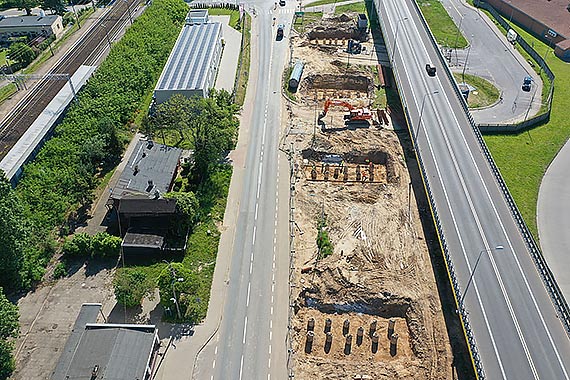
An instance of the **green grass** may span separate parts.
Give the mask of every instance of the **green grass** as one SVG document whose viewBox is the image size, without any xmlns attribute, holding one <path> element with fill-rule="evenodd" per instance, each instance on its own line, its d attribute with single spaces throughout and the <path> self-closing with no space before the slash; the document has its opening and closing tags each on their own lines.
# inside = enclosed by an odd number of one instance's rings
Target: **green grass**
<svg viewBox="0 0 570 380">
<path fill-rule="evenodd" d="M 13 83 L 8 83 L 7 85 L 0 87 L 0 104 L 1 104 L 15 93 L 16 93 L 17 89 L 15 84 Z"/>
<path fill-rule="evenodd" d="M 311 7 L 330 4 L 335 4 L 338 2 L 343 1 L 341 0 L 319 0 L 306 4 L 304 4 L 304 7 Z"/>
<path fill-rule="evenodd" d="M 228 15 L 230 16 L 230 20 L 229 25 L 233 28 L 237 30 L 241 30 L 238 28 L 239 16 L 239 12 L 238 10 L 234 10 L 218 8 L 209 8 L 208 11 L 209 15 L 217 16 L 220 15 Z"/>
<path fill-rule="evenodd" d="M 237 77 L 237 82 L 235 92 L 235 100 L 236 104 L 243 106 L 245 99 L 249 77 L 251 57 L 251 17 L 247 13 L 244 18 L 243 35 L 244 40 L 240 58 L 241 65 L 238 73 L 236 73 Z"/>
<path fill-rule="evenodd" d="M 303 16 L 294 16 L 293 24 L 293 28 L 299 33 L 303 33 L 306 26 L 307 26 L 313 23 L 321 20 L 323 13 L 321 12 L 305 12 Z"/>
<path fill-rule="evenodd" d="M 457 27 L 441 3 L 436 0 L 416 0 L 419 5 L 423 15 L 427 22 L 438 44 L 444 46 L 451 48 L 458 48 L 462 49 L 466 47 L 468 43 Z"/>
<path fill-rule="evenodd" d="M 477 89 L 475 92 L 470 92 L 468 99 L 468 104 L 470 108 L 479 108 L 489 106 L 499 100 L 500 92 L 492 83 L 480 77 L 468 74 L 464 74 L 465 82 Z M 463 82 L 461 73 L 454 73 L 453 74 L 457 82 L 459 83 Z"/>
<path fill-rule="evenodd" d="M 550 48 L 540 41 L 526 33 L 520 33 L 527 42 L 534 43 L 534 48 L 543 58 L 548 50 L 546 57 L 547 63 L 556 76 L 554 94 L 550 121 L 529 131 L 514 135 L 489 135 L 484 138 L 508 186 L 511 193 L 529 228 L 536 238 L 538 238 L 536 219 L 537 202 L 539 187 L 547 167 L 570 136 L 570 124 L 568 120 L 570 113 L 570 64 L 566 63 L 555 57 Z"/>
<path fill-rule="evenodd" d="M 336 15 L 349 12 L 364 13 L 366 13 L 366 7 L 364 2 L 358 2 L 360 3 L 355 3 L 342 5 L 335 7 L 335 13 Z"/>
</svg>

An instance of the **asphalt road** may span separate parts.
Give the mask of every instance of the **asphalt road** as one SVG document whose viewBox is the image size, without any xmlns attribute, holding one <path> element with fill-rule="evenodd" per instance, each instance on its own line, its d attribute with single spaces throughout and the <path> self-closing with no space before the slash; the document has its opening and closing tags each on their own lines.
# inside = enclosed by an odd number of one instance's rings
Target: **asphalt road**
<svg viewBox="0 0 570 380">
<path fill-rule="evenodd" d="M 459 50 L 452 50 L 447 56 L 453 71 L 462 72 L 466 62 L 465 73 L 482 77 L 494 84 L 502 93 L 502 100 L 491 107 L 471 111 L 476 123 L 496 123 L 521 121 L 536 114 L 540 108 L 541 102 L 542 80 L 518 52 L 507 40 L 498 28 L 483 12 L 466 4 L 464 0 L 442 0 L 442 3 L 456 24 L 461 27 L 461 31 L 470 44 L 470 48 Z M 522 83 L 525 76 L 532 76 L 534 80 L 530 93 L 522 91 Z M 450 36 L 450 44 L 454 42 L 456 36 Z"/>
<path fill-rule="evenodd" d="M 455 94 L 417 13 L 410 0 L 375 0 L 379 12 L 384 35 L 393 54 L 396 78 L 416 141 L 416 149 L 424 164 L 426 173 L 425 179 L 431 190 L 453 266 L 462 291 L 457 297 L 464 300 L 477 347 L 487 379 L 569 379 L 570 363 L 570 342 L 499 188 L 463 110 Z M 432 62 L 437 68 L 437 75 L 429 78 L 425 69 L 426 62 Z M 395 51 L 393 47 L 395 34 L 397 38 Z"/>
<path fill-rule="evenodd" d="M 273 9 L 273 2 L 261 4 L 250 4 L 246 7 L 255 7 L 251 75 L 256 77 L 250 81 L 248 92 L 252 103 L 244 107 L 253 107 L 243 181 L 231 261 L 221 323 L 218 332 L 199 355 L 194 377 L 201 379 L 287 379 L 287 355 L 286 344 L 288 301 L 288 265 L 289 261 L 288 240 L 288 165 L 285 157 L 278 150 L 282 103 L 281 80 L 289 46 L 288 31 L 291 24 L 293 2 L 286 8 Z M 277 25 L 281 23 L 286 25 L 285 39 L 276 41 Z"/>
</svg>

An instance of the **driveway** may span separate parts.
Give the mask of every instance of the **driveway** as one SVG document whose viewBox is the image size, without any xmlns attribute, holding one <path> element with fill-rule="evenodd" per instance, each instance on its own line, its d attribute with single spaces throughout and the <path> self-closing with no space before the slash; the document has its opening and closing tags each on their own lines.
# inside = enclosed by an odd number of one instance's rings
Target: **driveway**
<svg viewBox="0 0 570 380">
<path fill-rule="evenodd" d="M 471 111 L 476 123 L 505 123 L 525 120 L 537 113 L 540 108 L 541 100 L 542 82 L 534 70 L 507 40 L 500 30 L 483 12 L 466 4 L 464 0 L 442 0 L 442 3 L 456 24 L 461 26 L 461 31 L 470 43 L 470 48 L 445 52 L 453 72 L 462 72 L 466 61 L 465 73 L 481 77 L 493 83 L 502 93 L 502 100 L 490 107 Z M 532 76 L 534 81 L 530 92 L 523 92 L 521 88 L 524 76 Z"/>
</svg>

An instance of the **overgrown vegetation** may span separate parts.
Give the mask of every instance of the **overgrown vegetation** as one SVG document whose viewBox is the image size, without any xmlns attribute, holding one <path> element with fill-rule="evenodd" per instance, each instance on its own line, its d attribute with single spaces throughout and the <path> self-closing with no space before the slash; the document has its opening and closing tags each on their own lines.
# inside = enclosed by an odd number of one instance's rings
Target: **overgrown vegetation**
<svg viewBox="0 0 570 380">
<path fill-rule="evenodd" d="M 126 307 L 131 307 L 140 306 L 145 297 L 152 297 L 155 286 L 153 279 L 149 277 L 147 273 L 139 269 L 131 269 L 127 268 L 116 273 L 113 281 L 113 285 L 115 297 L 118 303 Z"/>
<path fill-rule="evenodd" d="M 455 24 L 440 1 L 420 0 L 416 0 L 421 10 L 423 15 L 427 22 L 438 44 L 445 47 L 462 49 L 468 46 L 468 43 L 457 26 Z"/>
<path fill-rule="evenodd" d="M 121 238 L 101 232 L 94 235 L 90 235 L 86 233 L 78 233 L 66 239 L 63 245 L 62 250 L 64 254 L 69 257 L 78 256 L 101 257 L 118 257 L 120 253 Z"/>
<path fill-rule="evenodd" d="M 8 379 L 14 369 L 15 363 L 12 354 L 14 346 L 13 340 L 17 337 L 19 332 L 18 311 L 17 305 L 12 304 L 4 295 L 3 290 L 0 286 L 0 380 Z"/>
<path fill-rule="evenodd" d="M 235 91 L 235 103 L 240 106 L 244 105 L 249 76 L 251 60 L 251 18 L 247 12 L 244 16 L 243 27 L 243 47 L 240 54 Z"/>
<path fill-rule="evenodd" d="M 317 225 L 317 241 L 318 253 L 317 255 L 318 259 L 322 259 L 332 255 L 334 249 L 329 237 L 327 229 L 327 223 L 326 216 L 322 215 L 318 220 Z"/>
</svg>

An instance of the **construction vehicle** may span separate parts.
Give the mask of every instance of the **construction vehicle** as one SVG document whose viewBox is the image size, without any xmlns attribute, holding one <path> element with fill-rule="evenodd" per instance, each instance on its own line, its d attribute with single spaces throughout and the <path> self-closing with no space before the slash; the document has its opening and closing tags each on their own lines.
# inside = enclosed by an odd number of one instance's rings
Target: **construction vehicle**
<svg viewBox="0 0 570 380">
<path fill-rule="evenodd" d="M 350 104 L 344 101 L 340 100 L 335 100 L 327 99 L 324 105 L 323 111 L 319 114 L 318 121 L 321 121 L 326 115 L 330 106 L 342 106 L 348 109 L 349 113 L 343 116 L 346 122 L 351 122 L 371 120 L 372 116 L 370 109 L 366 108 L 356 108 Z"/>
</svg>

